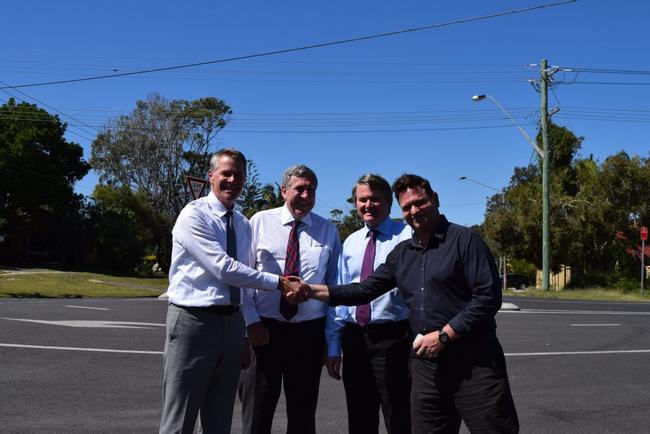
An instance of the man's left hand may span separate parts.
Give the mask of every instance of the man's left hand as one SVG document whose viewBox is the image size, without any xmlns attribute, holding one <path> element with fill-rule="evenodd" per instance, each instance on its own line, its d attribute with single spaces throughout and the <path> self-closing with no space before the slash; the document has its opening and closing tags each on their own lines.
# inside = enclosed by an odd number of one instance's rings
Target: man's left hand
<svg viewBox="0 0 650 434">
<path fill-rule="evenodd" d="M 445 348 L 445 344 L 440 343 L 438 336 L 439 332 L 435 331 L 415 339 L 413 345 L 413 350 L 419 358 L 436 358 L 438 354 Z"/>
</svg>

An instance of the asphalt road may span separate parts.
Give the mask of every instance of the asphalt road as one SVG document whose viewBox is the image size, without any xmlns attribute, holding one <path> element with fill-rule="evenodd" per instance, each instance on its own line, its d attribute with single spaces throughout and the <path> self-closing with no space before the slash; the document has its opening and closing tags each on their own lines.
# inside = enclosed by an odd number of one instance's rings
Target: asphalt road
<svg viewBox="0 0 650 434">
<path fill-rule="evenodd" d="M 160 414 L 165 302 L 151 299 L 54 299 L 34 300 L 0 299 L 0 432 L 156 432 Z M 522 310 L 500 312 L 497 318 L 500 338 L 506 354 L 511 382 L 523 433 L 644 433 L 649 431 L 650 419 L 650 304 L 548 301 L 517 298 L 506 300 L 517 304 Z M 342 385 L 323 374 L 317 417 L 319 433 L 346 432 L 346 414 Z M 274 422 L 274 432 L 285 432 L 286 422 L 281 402 Z M 240 413 L 236 406 L 232 432 L 241 432 Z"/>
</svg>

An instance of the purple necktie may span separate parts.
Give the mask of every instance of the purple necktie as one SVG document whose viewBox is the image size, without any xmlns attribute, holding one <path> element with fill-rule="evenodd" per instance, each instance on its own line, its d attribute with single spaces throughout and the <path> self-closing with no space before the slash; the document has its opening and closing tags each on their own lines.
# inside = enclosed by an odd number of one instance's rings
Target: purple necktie
<svg viewBox="0 0 650 434">
<path fill-rule="evenodd" d="M 294 220 L 289 236 L 287 247 L 286 258 L 283 276 L 300 276 L 300 256 L 299 245 L 298 228 L 301 222 L 298 220 Z M 295 316 L 298 310 L 298 305 L 293 305 L 286 301 L 284 297 L 280 296 L 280 312 L 284 318 L 288 321 Z"/>
<path fill-rule="evenodd" d="M 374 260 L 375 256 L 377 232 L 372 228 L 368 233 L 368 241 L 364 255 L 361 269 L 360 282 L 361 282 L 368 278 L 374 272 Z M 356 307 L 355 317 L 358 324 L 364 327 L 370 320 L 370 304 L 363 304 Z"/>
</svg>

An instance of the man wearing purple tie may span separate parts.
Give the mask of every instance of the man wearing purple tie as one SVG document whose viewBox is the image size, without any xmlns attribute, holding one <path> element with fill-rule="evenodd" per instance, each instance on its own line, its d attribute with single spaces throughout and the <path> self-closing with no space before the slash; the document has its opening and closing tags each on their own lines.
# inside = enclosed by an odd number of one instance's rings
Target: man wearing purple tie
<svg viewBox="0 0 650 434">
<path fill-rule="evenodd" d="M 289 304 L 279 293 L 275 294 L 250 290 L 243 296 L 244 316 L 247 326 L 248 339 L 256 352 L 255 390 L 253 400 L 252 432 L 258 434 L 270 433 L 274 414 L 282 386 L 286 394 L 287 433 L 306 434 L 316 433 L 315 418 L 325 339 L 324 331 L 327 306 L 320 301 L 311 300 L 298 306 Z M 251 219 L 255 265 L 258 270 L 289 276 L 298 276 L 306 282 L 336 284 L 337 262 L 342 246 L 335 226 L 327 220 L 311 212 L 315 203 L 317 180 L 315 173 L 305 165 L 294 165 L 285 171 L 281 185 L 281 191 L 285 202 L 284 206 L 255 214 Z"/>
<path fill-rule="evenodd" d="M 378 434 L 380 406 L 387 432 L 391 434 L 411 432 L 409 399 L 410 393 L 410 383 L 408 364 L 412 340 L 408 320 L 408 311 L 400 293 L 395 288 L 365 305 L 329 307 L 326 334 L 328 345 L 328 374 L 335 379 L 341 379 L 341 364 L 348 411 L 348 429 L 350 434 Z M 345 240 L 339 262 L 338 284 L 363 281 L 383 262 L 390 251 L 400 242 L 411 238 L 411 228 L 389 218 L 392 201 L 391 187 L 385 179 L 375 174 L 366 174 L 359 179 L 351 191 L 358 214 L 364 222 L 364 227 L 353 233 Z"/>
</svg>

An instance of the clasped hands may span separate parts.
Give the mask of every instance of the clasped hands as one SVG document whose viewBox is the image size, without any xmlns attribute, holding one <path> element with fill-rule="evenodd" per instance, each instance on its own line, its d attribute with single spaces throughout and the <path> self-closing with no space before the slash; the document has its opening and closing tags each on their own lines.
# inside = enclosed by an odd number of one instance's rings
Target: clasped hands
<svg viewBox="0 0 650 434">
<path fill-rule="evenodd" d="M 308 284 L 304 280 L 297 276 L 281 276 L 282 295 L 290 304 L 298 304 L 306 301 L 310 299 L 311 290 Z"/>
</svg>

